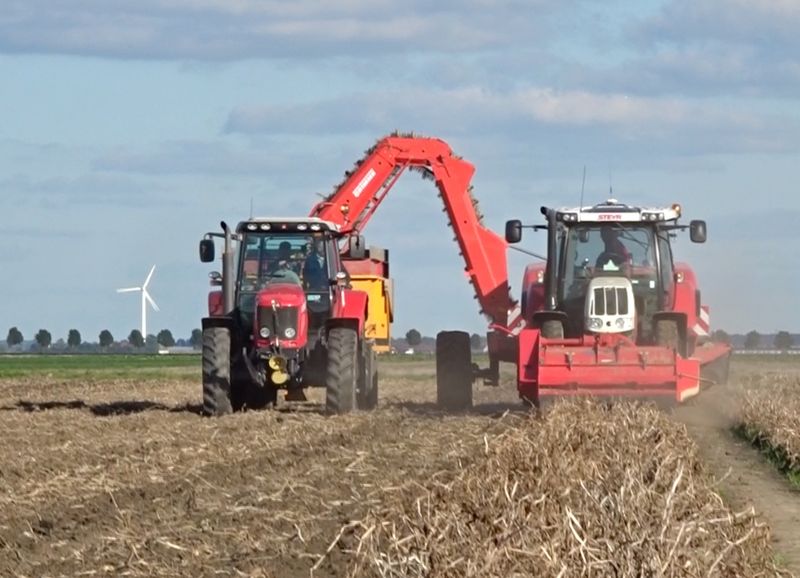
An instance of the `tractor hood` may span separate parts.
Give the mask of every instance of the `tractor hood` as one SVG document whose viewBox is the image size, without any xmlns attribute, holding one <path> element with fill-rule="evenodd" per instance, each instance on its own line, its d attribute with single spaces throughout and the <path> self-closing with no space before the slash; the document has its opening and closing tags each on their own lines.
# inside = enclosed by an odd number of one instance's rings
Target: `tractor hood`
<svg viewBox="0 0 800 578">
<path fill-rule="evenodd" d="M 301 348 L 306 345 L 307 337 L 308 320 L 305 293 L 299 285 L 291 283 L 275 283 L 267 286 L 258 293 L 256 300 L 256 310 L 254 318 L 254 332 L 257 348 L 277 347 L 286 348 Z"/>
<path fill-rule="evenodd" d="M 256 302 L 258 307 L 268 306 L 272 306 L 273 302 L 278 306 L 291 306 L 296 307 L 305 306 L 306 300 L 305 293 L 301 287 L 294 283 L 273 283 L 268 285 L 258 293 Z"/>
</svg>

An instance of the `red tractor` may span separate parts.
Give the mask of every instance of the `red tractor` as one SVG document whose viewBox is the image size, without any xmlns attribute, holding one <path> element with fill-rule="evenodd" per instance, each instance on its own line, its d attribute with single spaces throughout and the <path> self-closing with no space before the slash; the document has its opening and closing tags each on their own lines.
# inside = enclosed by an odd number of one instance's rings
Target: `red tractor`
<svg viewBox="0 0 800 578">
<path fill-rule="evenodd" d="M 595 206 L 557 209 L 542 207 L 547 223 L 528 227 L 547 231 L 547 257 L 544 263 L 528 266 L 523 279 L 521 313 L 525 327 L 516 333 L 519 396 L 534 402 L 565 395 L 589 394 L 606 397 L 634 397 L 681 402 L 699 392 L 702 381 L 720 383 L 727 381 L 730 347 L 709 341 L 709 309 L 703 303 L 694 273 L 688 264 L 675 262 L 670 241 L 676 231 L 688 229 L 692 243 L 706 242 L 706 223 L 697 219 L 686 225 L 679 224 L 681 205 L 658 208 L 631 207 L 613 199 Z M 519 220 L 507 221 L 505 238 L 510 244 L 520 242 L 523 226 Z"/>
<path fill-rule="evenodd" d="M 252 219 L 239 223 L 234 233 L 223 221 L 221 233 L 207 233 L 200 243 L 201 262 L 214 262 L 215 256 L 214 237 L 223 238 L 222 273 L 211 272 L 211 284 L 222 288 L 209 294 L 209 316 L 202 319 L 203 337 L 202 361 L 203 410 L 206 415 L 221 415 L 248 408 L 261 408 L 276 404 L 279 389 L 287 389 L 286 400 L 305 400 L 304 387 L 326 387 L 326 408 L 329 413 L 345 413 L 358 408 L 371 409 L 377 404 L 378 382 L 373 343 L 364 337 L 367 293 L 352 289 L 340 255 L 339 242 L 344 239 L 335 223 L 310 217 L 301 219 L 267 218 Z M 361 237 L 353 235 L 343 240 L 357 258 L 362 251 Z"/>
</svg>

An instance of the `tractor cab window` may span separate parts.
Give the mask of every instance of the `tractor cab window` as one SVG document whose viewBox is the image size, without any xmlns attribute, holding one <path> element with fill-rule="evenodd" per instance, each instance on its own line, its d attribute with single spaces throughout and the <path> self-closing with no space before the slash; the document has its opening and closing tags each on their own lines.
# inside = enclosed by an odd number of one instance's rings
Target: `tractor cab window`
<svg viewBox="0 0 800 578">
<path fill-rule="evenodd" d="M 669 231 L 659 231 L 657 235 L 659 252 L 661 267 L 661 284 L 667 301 L 664 308 L 669 308 L 673 296 L 674 266 L 669 238 Z"/>
</svg>

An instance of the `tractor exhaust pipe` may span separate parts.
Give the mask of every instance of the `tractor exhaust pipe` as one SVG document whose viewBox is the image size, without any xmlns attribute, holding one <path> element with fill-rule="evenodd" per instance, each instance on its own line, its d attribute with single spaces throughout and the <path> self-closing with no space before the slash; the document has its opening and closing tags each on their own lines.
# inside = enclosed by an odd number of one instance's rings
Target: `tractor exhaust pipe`
<svg viewBox="0 0 800 578">
<path fill-rule="evenodd" d="M 230 315 L 234 308 L 234 293 L 235 289 L 234 280 L 234 256 L 232 248 L 232 234 L 230 228 L 223 220 L 220 225 L 224 233 L 224 246 L 222 258 L 222 276 L 223 282 L 222 286 L 224 315 Z"/>
<path fill-rule="evenodd" d="M 547 240 L 547 257 L 545 273 L 545 310 L 554 312 L 557 308 L 557 301 L 556 297 L 557 289 L 557 273 L 554 269 L 556 259 L 557 247 L 556 228 L 557 230 L 557 215 L 555 210 L 545 207 L 541 207 L 542 214 L 546 216 L 548 237 Z"/>
</svg>

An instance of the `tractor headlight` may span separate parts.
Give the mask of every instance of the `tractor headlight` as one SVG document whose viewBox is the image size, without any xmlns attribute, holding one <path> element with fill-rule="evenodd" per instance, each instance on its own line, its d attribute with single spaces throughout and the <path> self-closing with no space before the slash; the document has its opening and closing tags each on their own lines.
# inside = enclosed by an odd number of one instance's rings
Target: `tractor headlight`
<svg viewBox="0 0 800 578">
<path fill-rule="evenodd" d="M 623 318 L 618 318 L 615 320 L 615 324 L 618 329 L 623 329 L 625 326 L 625 319 Z"/>
<path fill-rule="evenodd" d="M 294 328 L 290 327 L 284 330 L 284 336 L 288 339 L 293 339 L 296 335 L 296 331 Z"/>
<path fill-rule="evenodd" d="M 602 328 L 603 327 L 603 323 L 602 319 L 594 317 L 590 319 L 589 324 L 589 328 L 593 330 L 597 330 Z"/>
<path fill-rule="evenodd" d="M 259 331 L 259 335 L 263 338 L 267 339 L 270 335 L 270 331 L 268 327 L 261 327 Z"/>
</svg>

